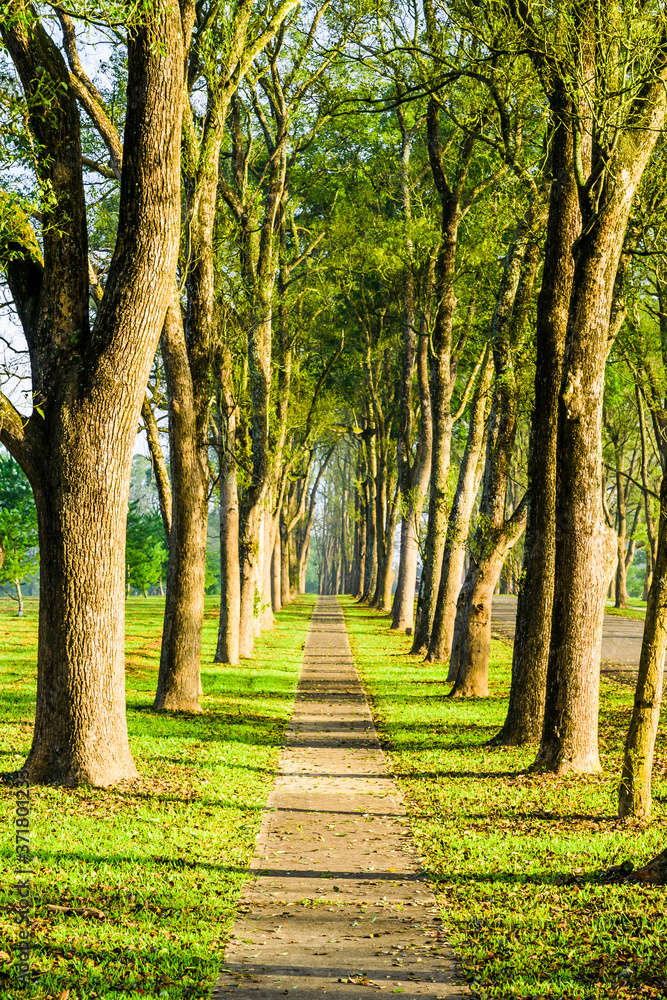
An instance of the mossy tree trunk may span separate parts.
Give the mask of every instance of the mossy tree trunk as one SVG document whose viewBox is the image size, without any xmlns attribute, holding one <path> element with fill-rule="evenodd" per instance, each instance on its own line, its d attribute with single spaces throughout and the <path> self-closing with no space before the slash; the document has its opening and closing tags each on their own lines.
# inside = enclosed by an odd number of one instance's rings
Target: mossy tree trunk
<svg viewBox="0 0 667 1000">
<path fill-rule="evenodd" d="M 581 226 L 577 187 L 574 179 L 570 118 L 566 97 L 560 87 L 551 95 L 551 186 L 542 282 L 537 304 L 535 336 L 536 340 L 535 380 L 528 463 L 528 508 L 521 581 L 519 588 L 509 704 L 505 722 L 494 742 L 509 745 L 539 742 L 543 725 L 546 678 L 550 642 L 555 564 L 555 512 L 558 405 L 567 319 L 574 267 L 572 248 Z"/>
<path fill-rule="evenodd" d="M 526 496 L 517 506 L 511 516 L 506 515 L 508 478 L 510 474 L 517 428 L 517 392 L 516 371 L 518 356 L 531 299 L 538 254 L 537 232 L 543 217 L 543 200 L 541 191 L 535 189 L 532 194 L 528 209 L 518 225 L 506 255 L 490 331 L 495 375 L 478 525 L 470 549 L 470 565 L 466 581 L 465 603 L 461 611 L 457 671 L 452 697 L 486 696 L 488 692 L 488 671 L 490 646 L 492 596 L 508 552 L 524 530 L 526 518 Z"/>
<path fill-rule="evenodd" d="M 483 450 L 487 429 L 488 398 L 493 371 L 491 351 L 487 347 L 477 379 L 470 406 L 466 444 L 461 464 L 454 498 L 448 521 L 447 535 L 433 629 L 426 659 L 431 662 L 445 662 L 451 655 L 458 596 L 461 588 L 461 580 L 471 515 L 477 494 L 484 464 Z M 457 665 L 448 679 L 455 682 Z"/>
</svg>

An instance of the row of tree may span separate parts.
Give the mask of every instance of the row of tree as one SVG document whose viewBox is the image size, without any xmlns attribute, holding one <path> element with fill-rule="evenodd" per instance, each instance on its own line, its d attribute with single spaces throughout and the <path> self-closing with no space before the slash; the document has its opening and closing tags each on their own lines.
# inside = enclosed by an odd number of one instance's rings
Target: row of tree
<svg viewBox="0 0 667 1000">
<path fill-rule="evenodd" d="M 664 463 L 664 126 L 667 53 L 664 12 L 658 2 L 539 4 L 526 0 L 378 5 L 284 1 L 266 5 L 152 0 L 129 13 L 123 4 L 45 6 L 17 0 L 2 12 L 4 157 L 11 165 L 0 192 L 0 253 L 31 376 L 30 413 L 0 399 L 1 439 L 31 481 L 38 516 L 41 582 L 37 714 L 29 766 L 33 780 L 105 784 L 135 774 L 125 727 L 122 620 L 126 518 L 132 450 L 139 419 L 147 435 L 168 551 L 165 618 L 155 709 L 198 711 L 207 527 L 213 493 L 219 493 L 221 602 L 217 661 L 231 664 L 252 653 L 254 637 L 303 584 L 320 490 L 327 483 L 318 543 L 321 591 L 349 590 L 389 611 L 394 534 L 402 539 L 392 627 L 414 631 L 413 653 L 449 662 L 456 696 L 486 694 L 492 594 L 503 572 L 520 584 L 510 706 L 501 742 L 540 742 L 536 765 L 553 772 L 598 770 L 597 719 L 601 617 L 615 564 L 617 601 L 625 598 L 625 574 L 642 528 L 649 584 L 646 635 L 622 784 L 621 811 L 646 814 L 665 647 L 662 563 L 667 522 L 654 504 Z M 94 82 L 82 65 L 93 44 L 100 64 Z M 420 545 L 423 563 L 415 619 L 414 596 Z M 520 540 L 523 568 L 507 562 Z M 629 385 L 636 409 L 627 421 Z"/>
<path fill-rule="evenodd" d="M 361 413 L 346 477 L 329 475 L 330 502 L 317 529 L 321 592 L 351 592 L 392 614 L 392 627 L 412 630 L 417 548 L 424 547 L 412 653 L 448 662 L 454 698 L 487 695 L 492 595 L 520 537 L 523 549 L 510 704 L 497 744 L 539 744 L 534 767 L 555 773 L 599 771 L 598 712 L 600 649 L 605 600 L 610 586 L 618 608 L 627 602 L 627 572 L 640 542 L 645 552 L 647 613 L 637 688 L 619 790 L 619 815 L 648 816 L 651 804 L 651 774 L 662 692 L 667 626 L 664 597 L 665 468 L 664 141 L 665 23 L 659 6 L 570 5 L 487 4 L 478 17 L 451 7 L 445 25 L 426 3 L 418 58 L 433 57 L 443 75 L 418 124 L 426 135 L 427 164 L 410 160 L 416 133 L 407 128 L 399 87 L 394 98 L 400 142 L 395 201 L 406 225 L 400 286 L 356 284 L 352 308 L 368 350 L 356 409 Z M 421 180 L 429 169 L 443 219 L 440 238 L 432 252 L 419 255 L 413 242 L 410 172 Z M 400 560 L 394 604 L 390 606 L 391 555 L 397 515 L 401 518 Z M 392 20 L 383 54 L 418 50 L 404 35 L 399 46 Z M 355 523 L 353 538 L 341 526 L 341 518 Z M 665 855 L 650 870 L 664 877 Z M 422 373 L 420 348 L 428 359 L 428 378 Z M 406 94 L 415 78 L 401 80 Z M 421 539 L 422 509 L 428 508 Z"/>
</svg>

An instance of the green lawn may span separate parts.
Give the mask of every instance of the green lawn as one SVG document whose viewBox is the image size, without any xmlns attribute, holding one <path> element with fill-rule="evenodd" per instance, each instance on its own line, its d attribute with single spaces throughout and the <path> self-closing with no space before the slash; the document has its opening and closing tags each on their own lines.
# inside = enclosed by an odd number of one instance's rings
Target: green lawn
<svg viewBox="0 0 667 1000">
<path fill-rule="evenodd" d="M 646 613 L 646 602 L 639 598 L 628 598 L 627 607 L 624 609 L 615 609 L 613 601 L 607 600 L 605 606 L 605 613 L 609 615 L 631 618 L 644 621 Z"/>
<path fill-rule="evenodd" d="M 654 816 L 649 826 L 623 825 L 615 817 L 617 781 L 633 690 L 603 680 L 601 707 L 601 749 L 604 771 L 600 776 L 555 778 L 524 773 L 534 757 L 534 749 L 484 747 L 503 722 L 509 685 L 511 647 L 494 641 L 489 699 L 448 701 L 445 665 L 424 664 L 406 654 L 412 640 L 390 630 L 388 617 L 342 598 L 352 649 L 371 700 L 379 734 L 410 811 L 414 835 L 434 884 L 448 932 L 476 995 L 482 998 L 662 998 L 667 996 L 667 890 L 655 887 L 605 886 L 595 883 L 594 872 L 629 858 L 641 864 L 667 846 L 667 731 L 664 723 L 658 741 L 654 789 Z"/>
<path fill-rule="evenodd" d="M 208 998 L 221 965 L 224 944 L 252 852 L 292 704 L 314 599 L 307 595 L 279 615 L 277 628 L 258 639 L 256 656 L 235 669 L 213 665 L 218 609 L 215 599 L 208 600 L 203 644 L 203 715 L 155 715 L 150 711 L 155 687 L 164 600 L 132 598 L 127 603 L 127 696 L 130 742 L 141 780 L 107 790 L 32 788 L 31 844 L 35 857 L 32 969 L 40 977 L 34 986 L 22 990 L 15 981 L 14 945 L 18 937 L 11 886 L 14 880 L 12 789 L 3 785 L 0 815 L 0 995 L 4 998 L 94 998 L 129 997 Z M 11 601 L 0 602 L 0 749 L 2 773 L 18 769 L 30 747 L 34 708 L 37 600 L 28 600 L 25 619 L 18 619 Z M 104 912 L 104 919 L 49 912 L 46 905 L 92 906 Z"/>
</svg>

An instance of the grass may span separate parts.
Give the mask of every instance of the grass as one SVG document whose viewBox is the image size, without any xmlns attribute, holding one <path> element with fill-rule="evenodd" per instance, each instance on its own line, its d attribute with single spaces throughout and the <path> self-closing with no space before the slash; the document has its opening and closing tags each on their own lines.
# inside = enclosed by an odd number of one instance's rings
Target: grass
<svg viewBox="0 0 667 1000">
<path fill-rule="evenodd" d="M 511 647 L 493 641 L 489 699 L 448 701 L 445 665 L 422 663 L 407 654 L 411 640 L 389 629 L 388 617 L 342 598 L 353 652 L 371 700 L 380 737 L 410 813 L 414 836 L 435 887 L 447 931 L 475 995 L 481 998 L 567 998 L 571 1000 L 667 997 L 667 921 L 665 888 L 599 884 L 593 873 L 627 859 L 642 864 L 667 846 L 667 728 L 663 723 L 658 741 L 654 788 L 654 812 L 650 825 L 622 824 L 615 817 L 617 780 L 634 691 L 603 679 L 601 693 L 600 738 L 603 774 L 586 777 L 572 775 L 559 778 L 525 773 L 536 748 L 488 748 L 483 745 L 503 723 L 509 687 Z"/>
<path fill-rule="evenodd" d="M 252 852 L 293 700 L 313 599 L 306 596 L 280 614 L 276 630 L 261 635 L 254 659 L 234 668 L 213 666 L 218 609 L 214 599 L 207 602 L 202 661 L 203 715 L 155 715 L 150 710 L 155 689 L 164 603 L 160 598 L 128 600 L 126 611 L 127 651 L 127 715 L 131 748 L 141 776 L 138 782 L 105 789 L 31 788 L 31 847 L 35 855 L 32 967 L 38 979 L 25 990 L 15 980 L 14 945 L 18 938 L 14 907 L 13 796 L 4 786 L 0 814 L 0 903 L 0 994 L 4 998 L 94 998 L 129 997 L 208 998 L 221 966 L 223 948 Z M 14 604 L 0 603 L 0 702 L 0 772 L 19 768 L 30 747 L 34 712 L 37 602 L 28 600 L 26 618 L 17 619 Z M 104 919 L 48 911 L 47 904 L 76 907 L 91 906 L 104 912 Z"/>
<path fill-rule="evenodd" d="M 639 598 L 628 598 L 627 607 L 623 609 L 618 609 L 614 607 L 614 601 L 606 600 L 605 614 L 615 616 L 630 618 L 644 621 L 646 612 L 646 601 Z"/>
</svg>

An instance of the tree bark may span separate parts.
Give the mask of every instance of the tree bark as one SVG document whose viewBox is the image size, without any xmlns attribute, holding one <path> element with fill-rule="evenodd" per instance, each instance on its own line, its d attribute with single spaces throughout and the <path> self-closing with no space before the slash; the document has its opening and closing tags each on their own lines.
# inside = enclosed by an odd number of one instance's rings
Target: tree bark
<svg viewBox="0 0 667 1000">
<path fill-rule="evenodd" d="M 558 89 L 550 98 L 552 121 L 552 178 L 542 281 L 536 312 L 536 363 L 528 467 L 528 509 L 521 580 L 519 587 L 510 694 L 507 715 L 502 728 L 493 742 L 505 745 L 518 745 L 540 741 L 542 731 L 551 628 L 555 564 L 555 513 L 558 406 L 568 311 L 574 270 L 573 245 L 581 229 L 581 218 L 573 169 L 573 155 L 565 95 Z"/>
<path fill-rule="evenodd" d="M 635 882 L 658 885 L 667 885 L 667 849 L 666 849 L 645 866 L 632 872 L 632 881 Z"/>
<path fill-rule="evenodd" d="M 623 185 L 609 183 L 596 214 L 587 223 L 577 249 L 559 405 L 556 508 L 556 565 L 551 643 L 547 677 L 547 696 L 542 739 L 534 767 L 561 773 L 571 770 L 587 773 L 600 770 L 597 740 L 600 650 L 605 598 L 617 548 L 614 533 L 604 523 L 601 500 L 601 423 L 605 364 L 608 352 L 612 301 L 625 230 L 634 194 L 655 141 L 654 126 L 664 121 L 664 95 L 660 88 L 645 114 L 651 125 L 622 134 L 617 147 L 615 169 L 623 171 Z"/>
<path fill-rule="evenodd" d="M 493 369 L 490 349 L 487 353 L 481 368 L 471 403 L 467 439 L 463 458 L 459 471 L 457 486 L 448 522 L 447 535 L 433 629 L 426 659 L 431 662 L 445 662 L 451 655 L 455 619 L 471 515 L 481 478 L 480 461 L 486 434 L 486 415 L 489 391 Z M 453 676 L 447 678 L 452 681 L 456 681 L 456 672 L 452 670 Z"/>
<path fill-rule="evenodd" d="M 447 529 L 448 507 L 448 485 L 452 423 L 451 405 L 452 387 L 452 332 L 456 302 L 454 283 L 461 193 L 474 145 L 474 136 L 467 140 L 461 154 L 457 179 L 452 189 L 445 178 L 440 140 L 439 107 L 433 98 L 428 105 L 427 124 L 429 160 L 441 203 L 440 241 L 436 266 L 436 300 L 438 305 L 432 339 L 433 353 L 431 372 L 431 393 L 433 420 L 433 443 L 425 556 L 420 587 L 415 635 L 411 652 L 417 654 L 427 652 L 435 613 Z"/>
<path fill-rule="evenodd" d="M 667 650 L 667 477 L 663 477 L 661 487 L 660 510 L 656 567 L 648 598 L 633 712 L 627 736 L 619 792 L 618 812 L 620 817 L 633 816 L 643 819 L 648 817 L 651 807 L 651 782 L 653 759 L 663 691 L 665 654 Z"/>
<path fill-rule="evenodd" d="M 391 596 L 393 581 L 393 570 L 392 566 L 394 546 L 394 541 L 398 516 L 398 486 L 396 486 L 396 490 L 387 512 L 386 535 L 386 563 L 383 581 L 383 589 L 380 602 L 378 606 L 380 610 L 387 611 L 391 611 Z"/>
<path fill-rule="evenodd" d="M 457 660 L 457 677 L 449 697 L 488 697 L 488 674 L 491 632 L 491 614 L 492 598 L 504 561 L 511 546 L 516 543 L 525 526 L 525 507 L 518 509 L 510 524 L 503 528 L 502 535 L 487 540 L 488 550 L 473 558 L 466 583 L 461 611 L 462 625 L 460 633 Z"/>
<path fill-rule="evenodd" d="M 280 531 L 278 529 L 274 535 L 274 544 L 271 559 L 271 595 L 272 609 L 275 614 L 282 610 L 282 551 Z"/>
<path fill-rule="evenodd" d="M 170 542 L 172 514 L 172 503 L 171 486 L 164 454 L 160 443 L 158 426 L 149 399 L 145 397 L 142 404 L 142 417 L 146 433 L 158 494 L 161 515 L 168 546 Z"/>
<path fill-rule="evenodd" d="M 392 622 L 392 629 L 406 630 L 414 628 L 415 589 L 418 559 L 418 533 L 431 470 L 433 433 L 428 365 L 429 340 L 428 335 L 427 312 L 422 312 L 420 319 L 420 335 L 417 356 L 417 364 L 420 406 L 420 436 L 417 456 L 410 481 L 411 485 L 410 492 L 402 499 L 407 510 L 402 524 L 401 547 L 401 565 L 403 572 L 394 599 Z"/>
<path fill-rule="evenodd" d="M 510 518 L 506 518 L 507 486 L 514 449 L 517 424 L 517 395 L 515 355 L 530 304 L 538 251 L 535 234 L 542 217 L 542 200 L 539 191 L 535 191 L 523 219 L 519 223 L 506 255 L 502 277 L 491 324 L 491 338 L 495 374 L 493 398 L 490 417 L 479 521 L 470 550 L 470 565 L 466 582 L 466 600 L 462 611 L 457 676 L 451 697 L 487 696 L 488 692 L 488 674 L 491 628 L 492 597 L 507 554 L 524 530 L 526 518 L 525 496 Z"/>
<path fill-rule="evenodd" d="M 225 359 L 221 382 L 221 405 L 223 429 L 220 460 L 220 548 L 221 570 L 221 601 L 217 648 L 214 661 L 236 665 L 239 661 L 239 628 L 241 595 L 240 588 L 239 544 L 239 505 L 236 460 L 235 456 L 237 415 L 235 402 L 231 391 L 229 359 Z"/>
<path fill-rule="evenodd" d="M 280 578 L 281 600 L 283 605 L 293 602 L 290 574 L 291 553 L 293 532 L 288 532 L 282 515 L 279 528 L 281 541 L 280 548 Z"/>
<path fill-rule="evenodd" d="M 627 591 L 626 540 L 627 530 L 627 519 L 626 484 L 623 480 L 623 448 L 620 444 L 615 448 L 617 511 L 616 509 L 617 532 L 616 584 L 615 589 L 615 608 L 620 609 L 626 609 L 628 596 Z"/>
<path fill-rule="evenodd" d="M 252 327 L 249 337 L 249 351 L 252 406 L 252 429 L 253 481 L 244 494 L 240 543 L 241 588 L 240 641 L 240 656 L 249 657 L 254 650 L 256 599 L 261 602 L 261 580 L 259 574 L 263 568 L 260 562 L 260 547 L 264 546 L 263 527 L 263 507 L 268 487 L 269 465 L 269 398 L 271 378 L 270 362 L 271 354 L 271 313 L 268 304 L 263 319 Z"/>
<path fill-rule="evenodd" d="M 153 710 L 199 712 L 201 641 L 203 627 L 209 472 L 206 447 L 201 446 L 199 403 L 188 356 L 178 297 L 175 293 L 166 315 L 162 339 L 162 351 L 169 398 L 169 430 L 172 485 L 172 519 L 167 577 L 167 590 L 159 672 Z"/>
</svg>

